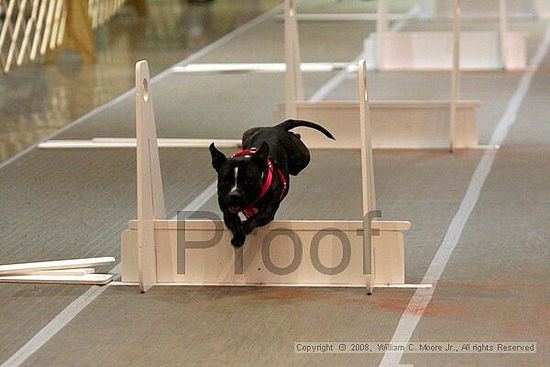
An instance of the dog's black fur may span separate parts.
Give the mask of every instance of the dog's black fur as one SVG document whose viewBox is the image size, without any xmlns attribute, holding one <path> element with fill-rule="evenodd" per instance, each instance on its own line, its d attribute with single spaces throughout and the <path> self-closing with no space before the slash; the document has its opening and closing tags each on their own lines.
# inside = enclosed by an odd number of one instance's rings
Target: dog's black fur
<svg viewBox="0 0 550 367">
<path fill-rule="evenodd" d="M 280 170 L 289 184 L 289 175 L 296 175 L 300 172 L 309 164 L 310 156 L 308 149 L 297 134 L 289 131 L 297 127 L 308 127 L 318 130 L 328 137 L 334 139 L 331 133 L 321 126 L 312 122 L 299 120 L 287 120 L 273 127 L 262 127 L 249 129 L 242 135 L 242 143 L 243 149 L 257 148 L 253 155 L 246 157 L 238 157 L 228 158 L 211 143 L 210 148 L 213 168 L 218 172 L 218 203 L 223 213 L 225 225 L 234 233 L 231 243 L 238 248 L 244 244 L 246 237 L 254 228 L 265 225 L 272 221 L 278 208 L 288 189 L 284 192 L 283 185 L 276 170 Z M 259 201 L 255 202 L 260 195 L 268 170 L 267 161 L 269 157 L 273 163 L 275 170 L 272 183 L 269 190 Z M 246 220 L 242 221 L 238 213 L 252 204 L 257 210 L 257 214 Z"/>
</svg>

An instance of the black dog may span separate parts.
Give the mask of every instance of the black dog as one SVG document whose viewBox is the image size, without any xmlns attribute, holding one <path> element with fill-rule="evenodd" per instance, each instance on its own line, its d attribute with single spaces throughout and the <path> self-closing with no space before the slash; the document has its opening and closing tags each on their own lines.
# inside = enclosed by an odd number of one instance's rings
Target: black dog
<svg viewBox="0 0 550 367">
<path fill-rule="evenodd" d="M 218 172 L 218 202 L 224 216 L 224 222 L 234 235 L 231 242 L 234 246 L 239 247 L 243 245 L 247 235 L 256 227 L 265 225 L 273 220 L 280 203 L 287 194 L 289 186 L 289 175 L 296 175 L 306 167 L 311 159 L 308 149 L 300 139 L 299 135 L 288 131 L 297 127 L 308 127 L 318 130 L 328 137 L 334 139 L 331 133 L 321 126 L 312 122 L 297 120 L 287 120 L 275 126 L 248 129 L 243 135 L 242 140 L 243 150 L 234 154 L 229 159 L 211 143 L 210 148 L 213 168 Z"/>
</svg>

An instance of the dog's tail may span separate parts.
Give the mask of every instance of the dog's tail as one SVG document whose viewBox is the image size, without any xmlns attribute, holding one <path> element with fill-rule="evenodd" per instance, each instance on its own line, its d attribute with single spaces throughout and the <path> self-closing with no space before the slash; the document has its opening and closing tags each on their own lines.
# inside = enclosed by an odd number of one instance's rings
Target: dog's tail
<svg viewBox="0 0 550 367">
<path fill-rule="evenodd" d="M 321 132 L 330 139 L 335 140 L 334 136 L 330 132 L 320 125 L 309 121 L 289 119 L 283 122 L 276 126 L 288 131 L 294 128 L 299 127 L 308 127 L 317 130 Z"/>
</svg>

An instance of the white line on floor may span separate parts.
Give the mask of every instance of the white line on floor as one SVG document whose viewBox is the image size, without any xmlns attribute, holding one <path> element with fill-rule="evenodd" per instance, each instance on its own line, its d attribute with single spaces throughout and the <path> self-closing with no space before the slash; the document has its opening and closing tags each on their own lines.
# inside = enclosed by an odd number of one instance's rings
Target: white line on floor
<svg viewBox="0 0 550 367">
<path fill-rule="evenodd" d="M 90 303 L 106 290 L 109 285 L 104 286 L 93 286 L 71 303 L 61 312 L 45 326 L 14 354 L 0 366 L 1 367 L 10 367 L 19 366 L 24 362 L 37 350 L 41 347 L 66 325 Z M 119 264 L 112 269 L 111 273 L 115 274 L 119 274 Z"/>
<path fill-rule="evenodd" d="M 473 175 L 465 195 L 457 212 L 451 222 L 442 243 L 434 257 L 421 283 L 430 283 L 437 284 L 459 240 L 466 223 L 478 200 L 483 185 L 491 170 L 497 151 L 493 150 L 486 150 L 483 155 Z M 493 134 L 490 141 L 490 145 L 501 145 L 505 139 L 511 126 L 515 123 L 517 114 L 528 91 L 539 64 L 547 53 L 550 46 L 550 23 L 531 63 L 533 67 L 526 71 L 522 77 L 519 84 Z M 430 302 L 436 287 L 416 290 L 409 303 L 402 315 L 391 341 L 393 343 L 408 343 L 423 314 Z M 384 353 L 380 367 L 392 367 L 398 365 L 403 354 L 402 352 Z"/>
</svg>

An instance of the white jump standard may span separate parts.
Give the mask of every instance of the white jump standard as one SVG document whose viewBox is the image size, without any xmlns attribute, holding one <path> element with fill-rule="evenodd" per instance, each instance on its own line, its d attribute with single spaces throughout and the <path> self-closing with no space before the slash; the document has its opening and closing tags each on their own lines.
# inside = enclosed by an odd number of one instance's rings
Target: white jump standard
<svg viewBox="0 0 550 367">
<path fill-rule="evenodd" d="M 156 284 L 179 285 L 237 285 L 366 287 L 369 294 L 373 287 L 411 287 L 404 282 L 404 241 L 403 232 L 410 228 L 410 223 L 405 221 L 368 220 L 368 216 L 376 212 L 374 180 L 372 169 L 372 151 L 369 139 L 370 125 L 364 64 L 360 70 L 361 105 L 364 112 L 361 119 L 364 143 L 362 151 L 363 207 L 366 220 L 340 221 L 275 221 L 251 234 L 243 248 L 237 249 L 230 245 L 231 234 L 220 220 L 167 220 L 166 217 L 151 92 L 147 62 L 141 61 L 136 66 L 136 92 L 138 219 L 129 223 L 129 228 L 121 234 L 122 283 L 139 283 L 141 291 L 146 291 Z"/>
</svg>

